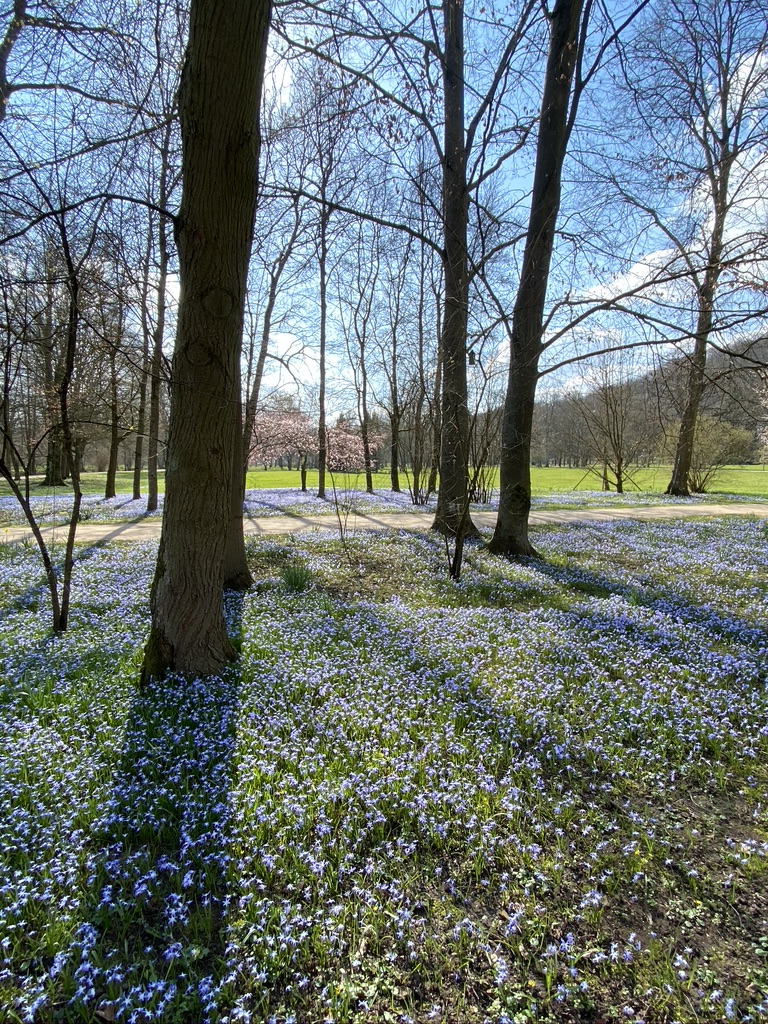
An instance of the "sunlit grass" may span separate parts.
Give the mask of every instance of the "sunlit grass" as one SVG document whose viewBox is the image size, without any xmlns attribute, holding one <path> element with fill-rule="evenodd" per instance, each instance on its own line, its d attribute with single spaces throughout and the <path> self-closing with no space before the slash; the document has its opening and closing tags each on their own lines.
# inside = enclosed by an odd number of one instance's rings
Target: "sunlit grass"
<svg viewBox="0 0 768 1024">
<path fill-rule="evenodd" d="M 535 467 L 531 468 L 532 490 L 533 495 L 555 494 L 576 490 L 592 491 L 601 489 L 600 476 L 583 468 Z M 768 498 L 768 466 L 764 465 L 727 466 L 717 473 L 710 488 L 712 494 L 751 495 Z M 299 470 L 275 469 L 251 469 L 247 476 L 247 488 L 260 489 L 288 488 L 297 489 L 301 486 Z M 633 471 L 631 480 L 624 486 L 629 493 L 639 490 L 662 494 L 669 482 L 671 466 L 659 465 Z M 84 473 L 82 479 L 83 493 L 90 495 L 104 494 L 105 473 Z M 119 472 L 116 478 L 116 493 L 128 495 L 132 493 L 133 472 Z M 71 488 L 53 489 L 41 486 L 42 476 L 34 479 L 33 494 L 49 497 L 55 493 L 70 493 Z M 365 478 L 363 474 L 344 475 L 343 486 L 348 489 L 365 490 Z M 378 490 L 388 489 L 391 485 L 389 472 L 378 472 L 373 475 L 374 488 Z M 307 474 L 307 489 L 315 493 L 318 485 L 318 472 L 310 469 Z M 409 480 L 407 471 L 401 474 L 401 489 L 407 493 Z M 10 494 L 8 485 L 0 480 L 0 496 Z M 498 470 L 491 476 L 491 486 L 498 491 Z M 159 492 L 164 493 L 164 473 L 159 473 Z M 145 472 L 142 476 L 142 494 L 146 497 L 147 480 Z M 331 488 L 330 476 L 327 484 Z"/>
</svg>

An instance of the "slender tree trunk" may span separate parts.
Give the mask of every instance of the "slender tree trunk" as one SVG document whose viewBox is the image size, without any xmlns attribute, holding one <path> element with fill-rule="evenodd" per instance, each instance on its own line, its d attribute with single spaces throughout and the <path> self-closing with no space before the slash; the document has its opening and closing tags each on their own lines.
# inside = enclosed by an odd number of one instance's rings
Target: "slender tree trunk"
<svg viewBox="0 0 768 1024">
<path fill-rule="evenodd" d="M 442 323 L 440 302 L 436 300 L 437 338 L 437 356 L 432 405 L 432 447 L 427 491 L 430 496 L 437 490 L 440 459 L 442 428 L 441 409 L 442 381 Z"/>
<path fill-rule="evenodd" d="M 245 295 L 256 199 L 259 140 L 258 119 L 270 8 L 263 0 L 192 0 L 188 43 L 180 93 L 180 113 L 183 153 L 183 192 L 176 228 L 181 288 L 174 356 L 163 528 L 151 598 L 152 623 L 142 670 L 142 680 L 160 676 L 168 670 L 205 675 L 221 671 L 235 653 L 226 631 L 222 607 L 226 538 L 232 510 L 232 476 L 242 471 L 234 465 L 239 400 L 238 389 Z"/>
<path fill-rule="evenodd" d="M 307 455 L 305 452 L 300 458 L 300 471 L 301 493 L 307 493 Z"/>
<path fill-rule="evenodd" d="M 425 353 L 424 321 L 425 317 L 425 271 L 422 246 L 422 256 L 419 277 L 419 294 L 417 316 L 418 390 L 413 412 L 411 455 L 412 481 L 412 500 L 414 504 L 422 504 L 421 487 L 422 473 L 424 458 L 424 429 L 423 417 L 426 391 L 424 357 Z"/>
<path fill-rule="evenodd" d="M 324 203 L 321 208 L 319 266 L 320 301 L 319 404 L 318 435 L 318 497 L 324 499 L 326 495 L 327 431 L 326 420 L 326 369 L 327 293 L 327 257 L 328 253 L 327 238 L 330 213 Z"/>
<path fill-rule="evenodd" d="M 400 493 L 401 489 L 399 476 L 400 460 L 400 420 L 399 409 L 393 408 L 389 415 L 391 436 L 390 447 L 390 476 L 391 490 L 395 493 Z"/>
<path fill-rule="evenodd" d="M 271 325 L 282 276 L 293 252 L 301 229 L 301 216 L 298 196 L 294 201 L 294 224 L 288 240 L 280 255 L 270 271 L 270 285 L 264 315 L 259 349 L 255 369 L 248 389 L 243 417 L 242 446 L 243 470 L 244 481 L 247 475 L 254 424 L 257 411 L 270 337 Z M 252 349 L 249 358 L 249 375 L 252 358 Z"/>
<path fill-rule="evenodd" d="M 272 318 L 276 301 L 279 278 L 272 275 L 267 303 L 265 311 L 258 355 L 249 393 L 246 398 L 241 437 L 241 460 L 244 491 L 247 473 L 254 426 L 268 349 Z"/>
<path fill-rule="evenodd" d="M 67 532 L 61 588 L 61 600 L 59 622 L 59 632 L 67 629 L 71 594 L 72 573 L 74 561 L 74 546 L 82 499 L 82 493 L 80 481 L 82 453 L 82 442 L 78 444 L 70 417 L 69 402 L 69 390 L 73 379 L 78 340 L 80 312 L 79 307 L 79 279 L 69 246 L 67 231 L 63 219 L 60 223 L 60 231 L 67 272 L 67 285 L 69 297 L 66 340 L 61 381 L 58 391 L 60 409 L 62 442 L 73 490 L 73 507 Z"/>
<path fill-rule="evenodd" d="M 243 527 L 244 513 L 245 475 L 240 471 L 244 461 L 242 447 L 243 443 L 242 408 L 241 401 L 238 401 L 235 413 L 235 442 L 233 454 L 233 465 L 230 514 L 224 560 L 224 588 L 232 590 L 247 590 L 253 582 L 247 562 Z M 238 372 L 238 396 L 240 393 L 240 376 Z"/>
<path fill-rule="evenodd" d="M 53 270 L 49 269 L 48 274 L 45 319 L 45 337 L 43 343 L 43 363 L 47 411 L 47 421 L 49 425 L 46 448 L 46 468 L 42 485 L 50 487 L 63 487 L 65 482 L 62 470 L 63 449 L 57 388 L 58 367 L 54 371 L 54 303 Z"/>
<path fill-rule="evenodd" d="M 133 500 L 139 500 L 141 496 L 141 477 L 144 449 L 144 436 L 146 428 L 146 409 L 148 379 L 151 371 L 149 354 L 150 350 L 150 332 L 147 309 L 149 290 L 149 274 L 153 226 L 150 219 L 147 235 L 147 247 L 145 253 L 144 275 L 142 284 L 141 303 L 142 347 L 142 368 L 141 372 L 133 473 Z"/>
<path fill-rule="evenodd" d="M 502 424 L 499 515 L 489 550 L 510 556 L 535 555 L 528 534 L 528 520 L 531 502 L 530 463 L 531 434 L 543 328 L 543 316 L 549 272 L 561 195 L 561 177 L 569 136 L 569 100 L 577 53 L 577 40 L 583 0 L 556 0 L 551 16 L 551 35 L 543 93 L 530 214 L 517 297 L 513 313 L 510 370 Z"/>
<path fill-rule="evenodd" d="M 161 395 L 163 380 L 163 349 L 165 330 L 166 304 L 166 294 L 169 258 L 168 224 L 166 217 L 161 214 L 158 220 L 158 264 L 157 307 L 150 374 L 150 406 L 147 457 L 148 487 L 147 512 L 155 511 L 158 506 L 158 459 Z M 158 201 L 162 210 L 167 207 L 169 188 L 169 176 L 170 124 L 165 131 L 161 153 L 160 183 Z"/>
<path fill-rule="evenodd" d="M 109 499 L 116 497 L 116 476 L 118 467 L 120 439 L 119 418 L 119 402 L 116 357 L 115 349 L 110 349 L 110 437 L 109 458 L 106 476 L 104 498 Z"/>
<path fill-rule="evenodd" d="M 464 45 L 463 0 L 442 0 L 445 46 L 443 74 L 445 120 L 443 166 L 443 215 L 445 235 L 444 256 L 445 287 L 442 344 L 442 376 L 440 478 L 436 513 L 432 528 L 447 535 L 478 534 L 468 514 L 468 469 L 469 423 L 467 388 L 468 259 L 467 232 L 468 213 L 467 160 L 464 118 Z"/>
<path fill-rule="evenodd" d="M 366 492 L 372 494 L 374 490 L 373 486 L 372 469 L 369 429 L 368 388 L 367 368 L 365 362 L 365 346 L 363 342 L 360 349 L 361 385 L 361 410 L 360 423 L 363 448 L 366 483 Z"/>
</svg>

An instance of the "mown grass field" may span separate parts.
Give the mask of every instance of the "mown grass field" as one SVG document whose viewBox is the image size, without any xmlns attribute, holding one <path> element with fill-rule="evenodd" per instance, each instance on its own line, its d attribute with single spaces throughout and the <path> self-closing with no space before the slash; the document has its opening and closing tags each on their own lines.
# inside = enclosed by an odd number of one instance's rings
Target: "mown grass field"
<svg viewBox="0 0 768 1024">
<path fill-rule="evenodd" d="M 768 465 L 749 465 L 726 467 L 718 473 L 711 486 L 710 493 L 760 496 L 768 498 Z M 536 495 L 567 492 L 574 490 L 600 490 L 600 481 L 597 476 L 582 469 L 532 467 L 532 492 Z M 295 488 L 301 487 L 299 471 L 255 469 L 248 472 L 247 487 L 256 489 Z M 671 467 L 666 465 L 639 470 L 633 474 L 633 483 L 628 483 L 626 489 L 663 493 L 669 481 Z M 103 494 L 105 474 L 85 473 L 82 480 L 83 492 L 90 495 Z M 117 475 L 116 489 L 118 494 L 131 494 L 133 484 L 133 473 L 122 472 Z M 344 474 L 343 487 L 361 490 L 365 489 L 364 475 Z M 385 489 L 391 486 L 388 472 L 374 473 L 374 488 Z M 51 492 L 40 485 L 40 478 L 35 478 L 33 493 L 40 496 Z M 308 471 L 308 488 L 317 489 L 317 471 Z M 4 481 L 0 481 L 0 496 L 10 494 L 10 490 Z M 404 473 L 401 478 L 401 489 L 408 491 L 408 476 Z M 159 490 L 164 491 L 164 479 L 161 473 L 159 481 Z M 146 495 L 146 473 L 141 487 Z M 498 487 L 497 476 L 494 485 Z"/>
<path fill-rule="evenodd" d="M 51 1022 L 377 1024 L 565 1024 L 757 1021 L 768 1019 L 768 521 L 733 518 L 719 521 L 588 524 L 534 532 L 545 561 L 516 566 L 471 547 L 461 581 L 449 581 L 442 544 L 430 535 L 317 536 L 248 542 L 255 587 L 227 598 L 228 625 L 242 652 L 238 666 L 220 680 L 168 680 L 139 694 L 136 685 L 156 546 L 112 546 L 84 552 L 77 566 L 71 631 L 52 640 L 38 559 L 31 547 L 0 547 L 0 1021 Z"/>
</svg>

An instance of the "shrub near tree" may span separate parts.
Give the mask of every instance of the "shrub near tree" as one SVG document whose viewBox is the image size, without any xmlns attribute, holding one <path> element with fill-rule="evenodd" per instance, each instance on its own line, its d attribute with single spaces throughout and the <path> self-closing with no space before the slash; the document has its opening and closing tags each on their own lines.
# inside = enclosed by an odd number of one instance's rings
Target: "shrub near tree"
<svg viewBox="0 0 768 1024">
<path fill-rule="evenodd" d="M 756 458 L 756 448 L 754 435 L 751 431 L 711 417 L 699 417 L 689 473 L 689 486 L 693 493 L 705 493 L 714 482 L 718 472 L 726 465 L 751 463 Z"/>
</svg>

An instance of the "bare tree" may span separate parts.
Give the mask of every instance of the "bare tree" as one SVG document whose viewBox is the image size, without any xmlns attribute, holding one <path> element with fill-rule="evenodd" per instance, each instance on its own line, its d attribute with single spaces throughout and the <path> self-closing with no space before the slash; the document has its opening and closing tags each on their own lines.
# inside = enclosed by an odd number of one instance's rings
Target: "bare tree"
<svg viewBox="0 0 768 1024">
<path fill-rule="evenodd" d="M 381 230 L 377 227 L 360 222 L 353 242 L 341 267 L 341 273 L 338 280 L 338 298 L 342 330 L 352 373 L 363 454 L 363 467 L 365 472 L 367 493 L 373 493 L 373 476 L 370 431 L 371 413 L 371 393 L 369 373 L 370 345 L 375 328 L 375 307 L 378 299 L 377 290 L 380 268 Z"/>
<path fill-rule="evenodd" d="M 768 75 L 764 52 L 768 43 L 768 6 L 760 0 L 667 0 L 652 16 L 648 30 L 639 36 L 629 55 L 628 71 L 640 123 L 655 147 L 654 170 L 661 188 L 646 202 L 626 189 L 627 198 L 646 209 L 685 266 L 696 298 L 686 395 L 668 494 L 687 495 L 698 412 L 705 384 L 708 347 L 716 323 L 717 288 L 738 255 L 743 262 L 753 259 L 764 224 L 745 231 L 745 221 L 768 176 L 765 150 L 768 139 L 768 117 L 765 106 Z M 676 214 L 660 206 L 659 202 L 677 206 Z"/>
<path fill-rule="evenodd" d="M 544 349 L 544 311 L 561 197 L 562 171 L 582 95 L 600 65 L 604 55 L 627 25 L 638 15 L 648 0 L 641 0 L 618 28 L 610 24 L 590 65 L 585 61 L 594 0 L 556 0 L 550 14 L 550 41 L 542 95 L 530 212 L 519 282 L 511 323 L 511 358 L 502 427 L 499 515 L 489 550 L 510 556 L 529 556 L 535 554 L 527 533 L 531 499 L 530 454 L 532 425 L 540 358 Z"/>
<path fill-rule="evenodd" d="M 648 464 L 658 449 L 658 440 L 664 426 L 655 414 L 653 378 L 642 373 L 643 368 L 630 353 L 617 353 L 594 360 L 586 367 L 579 390 L 572 391 L 566 401 L 574 426 L 575 438 L 583 451 L 588 453 L 600 478 L 603 491 L 614 488 L 619 493 L 623 492 L 627 483 L 632 483 L 635 467 Z"/>
<path fill-rule="evenodd" d="M 319 10 L 312 8 L 310 26 L 305 6 L 293 5 L 280 10 L 281 32 L 294 48 L 320 54 L 357 79 L 373 99 L 371 118 L 389 152 L 389 171 L 408 181 L 419 161 L 410 166 L 407 155 L 427 146 L 439 171 L 442 194 L 438 209 L 439 237 L 426 239 L 410 219 L 392 220 L 384 210 L 378 214 L 381 224 L 399 229 L 434 247 L 444 261 L 440 355 L 440 489 L 434 528 L 447 534 L 475 531 L 468 513 L 467 491 L 468 427 L 466 354 L 469 277 L 477 269 L 470 266 L 468 246 L 469 204 L 478 202 L 485 183 L 511 160 L 525 143 L 532 120 L 518 117 L 508 100 L 513 88 L 525 79 L 526 60 L 516 64 L 534 20 L 537 3 L 528 1 L 507 20 L 502 17 L 489 20 L 481 3 L 466 13 L 463 0 L 445 0 L 436 8 L 428 6 L 415 12 L 401 5 L 371 0 L 333 13 L 328 27 L 331 38 L 355 38 L 348 61 L 314 44 Z M 476 45 L 467 47 L 464 39 L 469 24 Z"/>
</svg>

